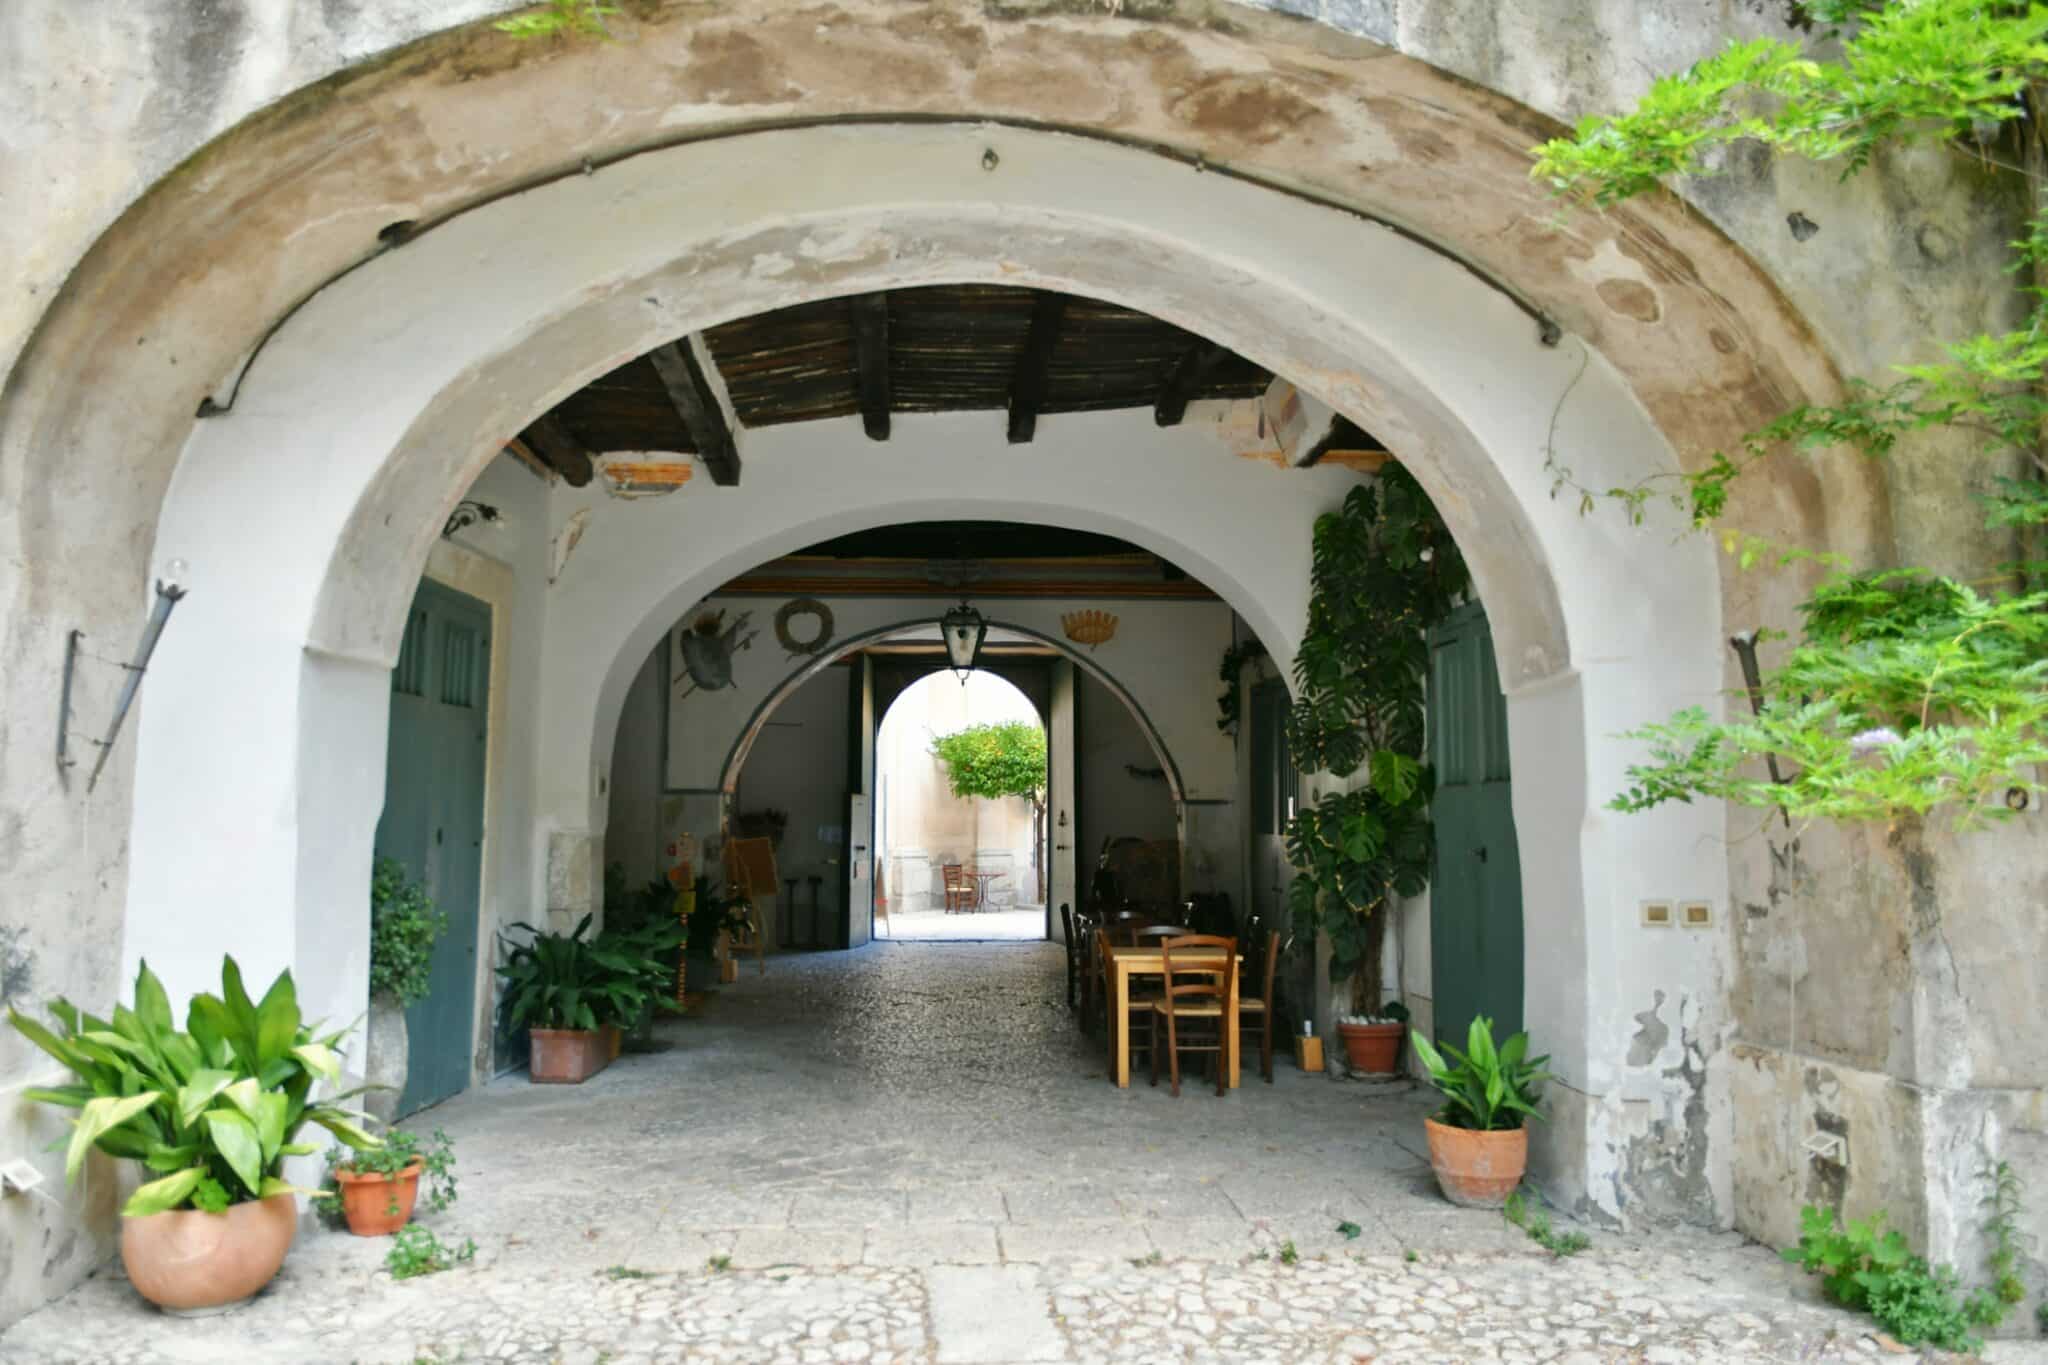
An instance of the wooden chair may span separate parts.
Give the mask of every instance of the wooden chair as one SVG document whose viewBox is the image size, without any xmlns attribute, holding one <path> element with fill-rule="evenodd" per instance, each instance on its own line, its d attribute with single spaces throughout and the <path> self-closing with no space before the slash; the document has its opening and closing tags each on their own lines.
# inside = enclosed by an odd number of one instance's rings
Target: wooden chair
<svg viewBox="0 0 2048 1365">
<path fill-rule="evenodd" d="M 947 913 L 973 909 L 976 901 L 976 884 L 967 874 L 963 864 L 944 864 L 942 868 L 944 886 L 945 908 Z"/>
<path fill-rule="evenodd" d="M 1254 997 L 1239 996 L 1240 1045 L 1247 1030 L 1254 1030 L 1259 1034 L 1261 1075 L 1268 1084 L 1273 1082 L 1274 985 L 1276 964 L 1280 953 L 1280 933 L 1276 930 L 1264 935 L 1262 960 L 1246 963 L 1252 970 L 1254 981 L 1262 981 L 1262 994 Z M 1256 951 L 1261 945 L 1257 932 L 1258 922 L 1255 917 L 1246 927 L 1251 931 L 1250 941 Z"/>
<path fill-rule="evenodd" d="M 1173 1096 L 1179 1097 L 1179 1061 L 1182 1051 L 1214 1053 L 1217 1095 L 1227 1094 L 1229 1063 L 1229 1032 L 1224 1015 L 1237 967 L 1237 947 L 1235 938 L 1211 935 L 1189 935 L 1161 940 L 1164 993 L 1152 1006 L 1151 1033 L 1151 1084 L 1157 1085 L 1161 1050 L 1159 1033 L 1163 1021 Z M 1222 949 L 1221 970 L 1214 958 L 1184 959 L 1176 966 L 1174 952 L 1202 948 Z M 1188 1024 L 1198 1025 L 1195 1032 L 1184 1036 L 1181 1029 Z M 1213 1025 L 1213 1035 L 1200 1028 L 1201 1020 Z"/>
<path fill-rule="evenodd" d="M 1128 996 L 1124 1032 L 1127 1050 L 1133 1053 L 1150 1052 L 1152 1035 L 1145 1025 L 1155 1004 L 1163 997 L 1151 985 L 1134 986 Z M 1114 988 L 1108 977 L 1110 937 L 1107 930 L 1097 929 L 1098 968 L 1101 973 L 1098 986 L 1101 996 L 1109 1080 L 1114 1084 L 1116 1073 L 1116 1059 L 1114 1053 L 1116 1030 L 1110 1026 L 1110 1016 L 1114 1009 Z"/>
<path fill-rule="evenodd" d="M 1060 910 L 1065 958 L 1065 998 L 1070 1011 L 1076 1008 L 1076 993 L 1078 981 L 1078 945 L 1075 935 L 1075 920 L 1070 903 L 1062 903 Z"/>
</svg>

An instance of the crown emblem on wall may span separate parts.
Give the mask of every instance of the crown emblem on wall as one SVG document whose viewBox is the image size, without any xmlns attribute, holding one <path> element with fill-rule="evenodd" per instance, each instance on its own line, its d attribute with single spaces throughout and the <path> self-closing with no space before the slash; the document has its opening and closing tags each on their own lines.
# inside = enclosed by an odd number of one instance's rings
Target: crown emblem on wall
<svg viewBox="0 0 2048 1365">
<path fill-rule="evenodd" d="M 1113 614 L 1099 608 L 1065 613 L 1061 618 L 1064 633 L 1068 639 L 1092 648 L 1112 638 L 1119 619 Z"/>
</svg>

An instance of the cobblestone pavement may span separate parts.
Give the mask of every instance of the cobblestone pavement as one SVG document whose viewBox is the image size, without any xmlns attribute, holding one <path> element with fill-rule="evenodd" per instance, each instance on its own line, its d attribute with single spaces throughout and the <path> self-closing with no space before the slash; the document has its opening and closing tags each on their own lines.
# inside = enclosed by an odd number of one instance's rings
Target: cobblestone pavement
<svg viewBox="0 0 2048 1365">
<path fill-rule="evenodd" d="M 1045 918 L 1043 905 L 1009 908 L 950 914 L 940 911 L 895 914 L 876 920 L 877 937 L 900 941 L 1043 941 Z"/>
<path fill-rule="evenodd" d="M 1061 1001 L 1061 956 L 1046 947 L 882 944 L 855 953 L 790 956 L 722 991 L 705 1016 L 663 1025 L 668 1052 L 627 1057 L 581 1088 L 532 1087 L 516 1075 L 419 1116 L 414 1126 L 446 1128 L 459 1146 L 462 1200 L 422 1221 L 445 1241 L 476 1240 L 475 1261 L 440 1275 L 395 1283 L 381 1267 L 389 1242 L 307 1229 L 274 1286 L 248 1306 L 215 1318 L 170 1319 L 142 1305 L 113 1267 L 0 1337 L 0 1362 L 609 1362 L 973 1362 L 1816 1361 L 1886 1358 L 1865 1320 L 1830 1308 L 1770 1253 L 1733 1237 L 1678 1232 L 1631 1239 L 1594 1232 L 1592 1251 L 1555 1261 L 1496 1216 L 1452 1208 L 1436 1195 L 1419 1142 L 1423 1095 L 1302 1075 L 1283 1062 L 1271 1087 L 1252 1076 L 1232 1096 L 1108 1086 L 1098 1044 L 1077 1034 Z M 1999 1344 L 1994 1360 L 2048 1359 L 2025 1345 Z"/>
</svg>

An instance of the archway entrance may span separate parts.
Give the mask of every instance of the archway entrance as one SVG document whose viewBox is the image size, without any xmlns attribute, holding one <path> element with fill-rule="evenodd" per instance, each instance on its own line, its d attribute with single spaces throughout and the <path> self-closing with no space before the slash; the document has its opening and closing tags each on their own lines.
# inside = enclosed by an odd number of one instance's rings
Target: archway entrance
<svg viewBox="0 0 2048 1365">
<path fill-rule="evenodd" d="M 896 940 L 1043 940 L 1050 857 L 1044 815 L 1049 789 L 1047 722 L 1029 696 L 995 671 L 977 670 L 957 678 L 943 670 L 928 672 L 898 692 L 883 715 L 877 732 L 874 804 L 876 874 L 875 933 Z"/>
<path fill-rule="evenodd" d="M 669 149 L 479 209 L 338 281 L 273 335 L 242 381 L 244 413 L 199 427 L 160 528 L 159 548 L 205 566 L 208 584 L 158 663 L 137 774 L 136 884 L 179 891 L 134 899 L 127 950 L 194 977 L 211 951 L 184 934 L 179 903 L 216 903 L 221 867 L 194 853 L 190 773 L 217 770 L 215 820 L 244 827 L 243 803 L 275 792 L 294 818 L 259 833 L 237 878 L 265 869 L 296 915 L 242 925 L 252 952 L 347 963 L 354 922 L 345 880 L 306 876 L 316 863 L 364 860 L 379 771 L 344 759 L 381 684 L 409 588 L 425 507 L 448 506 L 470 470 L 552 399 L 640 354 L 759 308 L 938 279 L 1019 283 L 1148 310 L 1300 384 L 1301 402 L 1328 401 L 1406 461 L 1442 505 L 1492 613 L 1519 773 L 1549 776 L 1516 789 L 1530 941 L 1527 1014 L 1566 1077 L 1556 1132 L 1587 1134 L 1617 1119 L 1621 1002 L 1606 991 L 1621 946 L 1598 923 L 1670 879 L 1722 886 L 1715 811 L 1612 824 L 1588 814 L 1621 759 L 1591 717 L 1677 702 L 1717 673 L 1718 588 L 1708 548 L 1614 533 L 1553 504 L 1526 443 L 1544 429 L 1590 473 L 1667 449 L 1630 390 L 1598 356 L 1546 346 L 1513 301 L 1426 247 L 1330 210 L 1123 148 L 1008 129 L 993 139 L 1006 174 L 966 183 L 944 169 L 989 149 L 986 129 L 932 127 L 784 130 Z M 1308 524 L 1356 474 L 1286 456 L 1247 460 L 1221 423 L 1196 432 L 1091 412 L 1046 422 L 1027 459 L 961 458 L 992 437 L 986 424 L 943 412 L 849 444 L 828 421 L 767 427 L 746 442 L 747 477 L 700 497 L 612 506 L 596 484 L 550 500 L 554 553 L 536 749 L 549 911 L 573 911 L 601 853 L 603 759 L 636 664 L 687 607 L 741 568 L 837 532 L 909 518 L 993 515 L 1110 532 L 1163 555 L 1229 600 L 1287 670 L 1303 616 Z M 261 528 L 219 526 L 242 480 L 276 478 L 279 458 L 316 461 L 335 496 L 303 500 Z M 574 233 L 593 220 L 618 225 L 601 258 L 552 253 L 507 278 L 487 242 Z M 790 169 L 774 215 L 688 190 L 766 158 Z M 1541 1160 L 1565 1197 L 1605 1199 L 1588 1176 L 1611 1147 L 1575 1137 Z M 390 297 L 462 299 L 397 338 L 345 345 L 350 329 L 384 327 Z M 1702 1000 L 1717 990 L 1718 956 L 1675 952 L 1658 969 Z M 361 993 L 359 978 L 322 970 L 334 1014 Z M 256 408 L 287 414 L 296 437 L 282 458 Z M 212 661 L 225 648 L 250 663 L 224 683 Z M 781 256 L 811 262 L 796 276 L 760 265 Z M 1640 587 L 1625 603 L 1608 590 L 1619 577 Z M 849 157 L 874 169 L 849 180 Z"/>
</svg>

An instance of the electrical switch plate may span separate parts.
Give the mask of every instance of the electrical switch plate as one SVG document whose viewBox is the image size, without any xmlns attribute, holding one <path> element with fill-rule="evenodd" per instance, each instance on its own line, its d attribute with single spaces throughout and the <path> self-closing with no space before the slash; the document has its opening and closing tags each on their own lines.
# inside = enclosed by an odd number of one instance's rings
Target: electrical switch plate
<svg viewBox="0 0 2048 1365">
<path fill-rule="evenodd" d="M 0 1193 L 27 1193 L 36 1190 L 43 1182 L 43 1176 L 37 1168 L 25 1159 L 17 1159 L 0 1165 Z"/>
<path fill-rule="evenodd" d="M 1674 922 L 1673 906 L 1669 901 L 1642 901 L 1641 908 L 1642 923 L 1646 927 L 1671 927 Z"/>
<path fill-rule="evenodd" d="M 1680 922 L 1682 926 L 1691 929 L 1701 929 L 1711 927 L 1714 921 L 1713 907 L 1710 902 L 1700 901 L 1688 901 L 1680 906 Z"/>
<path fill-rule="evenodd" d="M 1845 1136 L 1818 1130 L 1804 1140 L 1803 1149 L 1812 1157 L 1847 1168 L 1848 1163 L 1848 1150 Z"/>
</svg>

